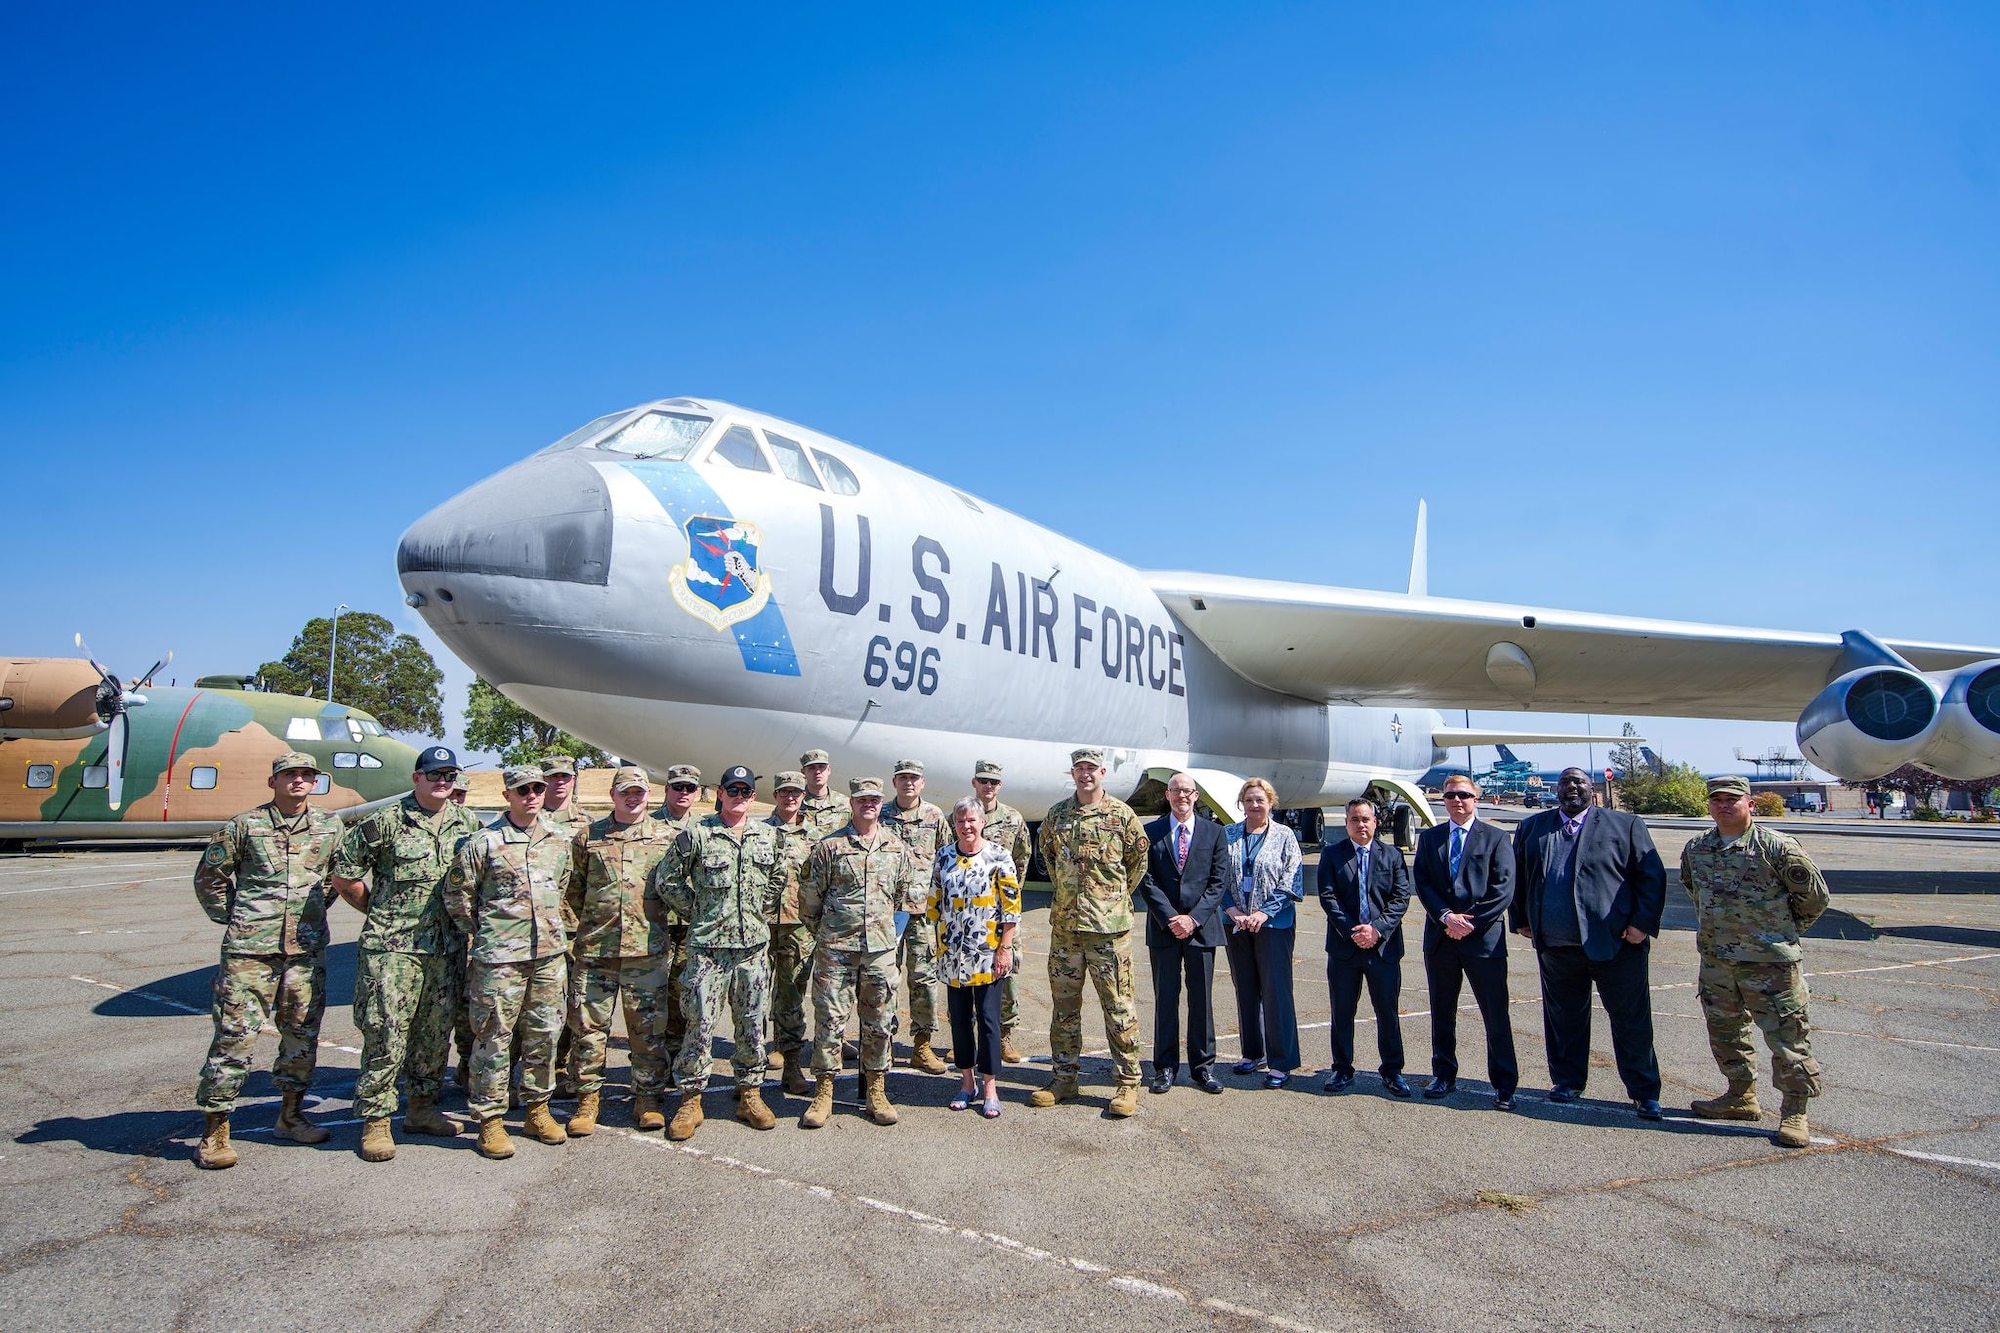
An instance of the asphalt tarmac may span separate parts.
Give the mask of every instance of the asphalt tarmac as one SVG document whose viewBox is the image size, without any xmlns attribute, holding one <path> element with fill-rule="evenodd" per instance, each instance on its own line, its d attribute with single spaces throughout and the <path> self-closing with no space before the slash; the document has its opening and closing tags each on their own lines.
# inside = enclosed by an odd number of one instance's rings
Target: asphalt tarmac
<svg viewBox="0 0 2000 1333">
<path fill-rule="evenodd" d="M 1123 1122 L 1103 1118 L 1109 1065 L 1088 1059 L 1083 1103 L 1033 1112 L 1023 1099 L 1046 1076 L 1046 893 L 1030 896 L 1026 1044 L 1039 1064 L 1010 1070 L 998 1121 L 945 1109 L 956 1078 L 892 1073 L 902 1124 L 880 1128 L 856 1115 L 851 1072 L 834 1123 L 813 1133 L 795 1126 L 802 1102 L 767 1091 L 781 1124 L 762 1134 L 730 1120 L 727 1091 L 709 1092 L 709 1122 L 685 1145 L 630 1131 L 622 1038 L 613 1054 L 614 1096 L 598 1134 L 554 1148 L 521 1139 L 511 1162 L 479 1159 L 470 1138 L 404 1140 L 393 1163 L 362 1163 L 349 1107 L 359 1044 L 350 1011 L 357 917 L 337 909 L 315 1113 L 335 1131 L 322 1148 L 272 1141 L 277 1098 L 266 1071 L 252 1075 L 236 1118 L 241 1165 L 219 1173 L 194 1168 L 193 1084 L 209 1038 L 208 997 L 219 934 L 194 905 L 190 850 L 55 852 L 0 858 L 0 1301 L 5 1328 L 235 1328 L 248 1326 L 876 1328 L 1219 1327 L 1459 1329 L 1469 1326 L 1994 1327 L 2000 1322 L 2000 1083 L 2000 846 L 1988 841 L 1810 832 L 1837 896 L 1807 945 L 1816 1051 L 1827 1073 L 1811 1150 L 1779 1150 L 1763 1126 L 1694 1122 L 1685 1103 L 1719 1087 L 1695 999 L 1691 914 L 1677 886 L 1653 958 L 1654 1005 L 1669 1119 L 1646 1125 L 1623 1102 L 1600 1014 L 1586 1100 L 1569 1108 L 1548 1104 L 1533 953 L 1516 945 L 1510 981 L 1524 1081 L 1515 1114 L 1492 1111 L 1476 1013 L 1461 1015 L 1461 1090 L 1441 1103 L 1389 1099 L 1371 1072 L 1338 1098 L 1320 1092 L 1328 1050 L 1321 911 L 1302 906 L 1296 988 L 1309 1072 L 1277 1092 L 1225 1072 L 1223 1097 L 1180 1085 Z M 1427 1073 L 1429 1046 L 1421 963 L 1414 946 L 1405 966 L 1403 1026 L 1414 1081 Z M 1225 1060 L 1236 1050 L 1225 964 L 1216 986 Z M 1138 936 L 1143 1051 L 1150 1054 L 1150 991 Z M 1655 834 L 1671 867 L 1688 831 L 1662 827 Z M 1095 1000 L 1086 1000 L 1086 1045 L 1102 1046 Z M 1357 1034 L 1364 1070 L 1372 1066 L 1373 1025 Z"/>
</svg>

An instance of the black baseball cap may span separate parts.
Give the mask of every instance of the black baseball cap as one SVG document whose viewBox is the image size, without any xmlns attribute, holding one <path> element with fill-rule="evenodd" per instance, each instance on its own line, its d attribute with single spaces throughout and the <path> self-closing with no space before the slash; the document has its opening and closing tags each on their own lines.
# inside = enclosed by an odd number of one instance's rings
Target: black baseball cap
<svg viewBox="0 0 2000 1333">
<path fill-rule="evenodd" d="M 449 769 L 459 769 L 461 766 L 454 752 L 448 747 L 437 745 L 423 750 L 419 755 L 413 771 L 423 773 Z"/>
<path fill-rule="evenodd" d="M 754 790 L 758 778 L 747 766 L 737 765 L 725 770 L 717 781 L 717 787 L 723 789 L 739 784 L 751 786 Z"/>
</svg>

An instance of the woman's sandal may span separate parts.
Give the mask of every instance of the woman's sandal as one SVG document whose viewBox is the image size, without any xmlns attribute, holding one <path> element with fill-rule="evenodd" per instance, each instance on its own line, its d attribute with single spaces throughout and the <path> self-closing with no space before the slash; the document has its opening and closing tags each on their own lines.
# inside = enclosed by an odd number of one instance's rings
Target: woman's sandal
<svg viewBox="0 0 2000 1333">
<path fill-rule="evenodd" d="M 989 1120 L 999 1117 L 1001 1110 L 1000 1098 L 997 1093 L 995 1095 L 986 1099 L 982 1107 L 982 1115 Z"/>
</svg>

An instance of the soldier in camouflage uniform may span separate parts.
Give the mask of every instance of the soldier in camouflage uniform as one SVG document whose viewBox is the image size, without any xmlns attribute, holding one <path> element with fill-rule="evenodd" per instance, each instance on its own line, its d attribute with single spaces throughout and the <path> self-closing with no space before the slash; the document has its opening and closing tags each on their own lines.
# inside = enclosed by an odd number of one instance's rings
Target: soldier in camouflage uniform
<svg viewBox="0 0 2000 1333">
<path fill-rule="evenodd" d="M 542 812 L 542 818 L 573 838 L 587 830 L 591 820 L 574 798 L 577 780 L 576 760 L 571 756 L 558 754 L 544 757 L 541 762 L 543 777 L 548 787 Z M 571 1072 L 573 1032 L 566 1022 L 558 1038 L 555 1059 L 556 1076 L 555 1097 L 567 1099 L 578 1094 Z M 572 953 L 569 971 L 573 981 L 576 974 L 575 957 Z M 574 944 L 574 924 L 572 920 L 572 940 Z M 518 1033 L 516 1058 L 518 1062 Z"/>
<path fill-rule="evenodd" d="M 912 1051 L 908 1062 L 910 1067 L 931 1074 L 947 1073 L 947 1066 L 931 1042 L 938 1022 L 934 990 L 937 984 L 935 925 L 920 915 L 913 915 L 904 932 L 898 954 L 912 1021 Z M 921 760 L 907 759 L 897 762 L 892 776 L 897 798 L 882 809 L 882 825 L 902 839 L 927 878 L 939 847 L 951 837 L 949 822 L 941 808 L 920 798 L 925 784 Z"/>
<path fill-rule="evenodd" d="M 250 1066 L 256 1037 L 269 1021 L 277 1026 L 281 1040 L 272 1075 L 283 1097 L 276 1135 L 309 1145 L 326 1141 L 329 1132 L 307 1119 L 300 1105 L 315 1070 L 319 1029 L 324 1007 L 326 874 L 340 839 L 340 820 L 311 808 L 307 799 L 321 771 L 312 756 L 290 751 L 273 760 L 269 783 L 274 799 L 225 823 L 211 838 L 194 876 L 195 896 L 209 919 L 226 927 L 213 989 L 213 1038 L 199 1080 L 196 1100 L 206 1119 L 195 1161 L 200 1168 L 224 1169 L 238 1161 L 230 1140 L 229 1116 Z"/>
<path fill-rule="evenodd" d="M 451 958 L 464 956 L 465 943 L 444 910 L 443 884 L 462 841 L 480 827 L 474 814 L 449 800 L 460 767 L 451 749 L 434 745 L 419 754 L 411 794 L 353 825 L 344 836 L 330 876 L 335 890 L 366 917 L 358 946 L 353 1014 L 363 1039 L 353 1110 L 364 1122 L 359 1154 L 367 1162 L 388 1161 L 396 1152 L 389 1122 L 397 1107 L 399 1078 L 407 1078 L 410 1102 L 404 1125 L 410 1132 L 452 1138 L 459 1127 L 436 1109 L 451 1038 L 454 1000 Z"/>
<path fill-rule="evenodd" d="M 1143 826 L 1129 806 L 1103 792 L 1104 752 L 1086 747 L 1071 753 L 1076 793 L 1052 806 L 1040 827 L 1040 850 L 1052 882 L 1050 975 L 1052 1010 L 1050 1037 L 1054 1074 L 1049 1084 L 1031 1095 L 1030 1106 L 1045 1107 L 1076 1098 L 1082 1038 L 1081 1015 L 1083 981 L 1087 972 L 1099 997 L 1114 1063 L 1116 1087 L 1106 1113 L 1119 1118 L 1135 1113 L 1141 1074 L 1132 958 L 1128 938 L 1132 923 L 1131 896 L 1148 872 L 1148 846 Z"/>
<path fill-rule="evenodd" d="M 688 926 L 688 952 L 680 977 L 681 1005 L 689 1025 L 674 1068 L 681 1101 L 666 1130 L 669 1140 L 690 1138 L 703 1121 L 701 1097 L 713 1067 L 712 1039 L 726 1000 L 734 1019 L 733 1067 L 736 1083 L 737 1120 L 762 1131 L 776 1124 L 760 1093 L 765 1067 L 763 1032 L 768 1007 L 770 919 L 776 915 L 783 882 L 778 870 L 775 832 L 767 822 L 749 820 L 748 807 L 755 794 L 755 774 L 741 765 L 725 770 L 718 782 L 719 810 L 685 826 L 654 873 L 658 894 Z"/>
<path fill-rule="evenodd" d="M 1698 989 L 1714 1056 L 1730 1086 L 1720 1097 L 1693 1101 L 1690 1109 L 1700 1118 L 1755 1121 L 1763 1114 L 1756 1096 L 1752 1021 L 1761 1029 L 1772 1054 L 1773 1082 L 1783 1095 L 1778 1144 L 1799 1149 L 1810 1144 L 1807 1103 L 1821 1092 L 1820 1068 L 1812 1056 L 1800 936 L 1829 906 L 1829 892 L 1820 872 L 1794 839 L 1753 821 L 1748 780 L 1725 776 L 1708 782 L 1709 812 L 1716 825 L 1684 846 L 1679 877 L 1694 901 L 1697 919 Z"/>
<path fill-rule="evenodd" d="M 813 931 L 800 920 L 798 900 L 799 883 L 808 855 L 822 833 L 803 813 L 805 783 L 802 772 L 779 772 L 774 788 L 774 811 L 767 821 L 775 832 L 781 890 L 778 910 L 772 926 L 771 961 L 773 980 L 773 1016 L 776 1044 L 782 1058 L 784 1092 L 798 1097 L 811 1091 L 800 1062 L 807 1035 L 806 997 L 809 990 L 814 948 Z"/>
<path fill-rule="evenodd" d="M 480 1123 L 478 1151 L 494 1159 L 510 1158 L 515 1150 L 501 1120 L 507 1105 L 510 1038 L 518 1026 L 524 1032 L 522 1048 L 524 1132 L 549 1145 L 566 1142 L 566 1131 L 549 1113 L 547 1104 L 553 1090 L 555 1041 L 564 1021 L 568 943 L 564 896 L 572 869 L 573 841 L 539 817 L 545 785 L 538 767 L 508 766 L 503 772 L 508 809 L 505 815 L 464 840 L 446 881 L 446 906 L 455 925 L 468 939 L 467 998 L 477 1039 L 468 1104 Z"/>
<path fill-rule="evenodd" d="M 676 984 L 670 965 L 666 908 L 650 886 L 652 873 L 671 847 L 674 831 L 647 811 L 650 789 L 644 770 L 622 766 L 612 775 L 613 814 L 585 825 L 577 834 L 566 898 L 574 936 L 568 1030 L 575 1035 L 569 1072 L 580 1102 L 566 1129 L 573 1136 L 593 1133 L 599 1116 L 603 1075 L 613 1016 L 622 1004 L 629 1045 L 636 1128 L 653 1131 L 666 1124 L 660 1106 L 672 1053 L 661 1044 L 667 997 Z"/>
<path fill-rule="evenodd" d="M 668 967 L 672 983 L 668 987 L 661 1048 L 672 1062 L 685 1039 L 687 1025 L 681 1002 L 679 979 L 687 956 L 688 924 L 668 908 Z M 694 807 L 702 791 L 701 773 L 695 765 L 677 764 L 666 769 L 666 798 L 656 815 L 675 835 L 695 819 Z M 669 1074 L 671 1092 L 672 1069 Z"/>
<path fill-rule="evenodd" d="M 831 761 L 829 753 L 821 748 L 805 751 L 800 758 L 800 771 L 806 785 L 806 793 L 801 807 L 807 820 L 815 825 L 821 836 L 837 831 L 847 824 L 850 812 L 848 802 L 831 791 Z"/>
<path fill-rule="evenodd" d="M 973 777 L 973 795 L 979 800 L 984 817 L 983 839 L 1008 851 L 1014 864 L 1017 883 L 1025 890 L 1032 849 L 1027 823 L 1018 810 L 998 800 L 1005 773 L 998 762 L 977 760 Z M 1021 931 L 1016 929 L 1010 970 L 1002 982 L 1001 1016 L 1002 1032 L 1000 1054 L 1004 1063 L 1022 1063 L 1026 1058 L 1012 1040 L 1019 1021 L 1017 986 L 1025 956 L 1021 946 Z"/>
<path fill-rule="evenodd" d="M 896 1124 L 898 1115 L 887 1098 L 885 1080 L 890 1061 L 898 973 L 896 965 L 898 915 L 919 912 L 928 894 L 927 870 L 916 862 L 900 839 L 881 828 L 882 786 L 878 778 L 850 778 L 850 822 L 814 845 L 799 888 L 799 918 L 815 932 L 813 995 L 817 1023 L 814 1050 L 816 1084 L 813 1100 L 799 1121 L 804 1128 L 820 1128 L 831 1115 L 835 1078 L 841 1066 L 841 1038 L 850 1010 L 859 1007 L 861 1079 L 866 1112 L 880 1125 Z"/>
</svg>

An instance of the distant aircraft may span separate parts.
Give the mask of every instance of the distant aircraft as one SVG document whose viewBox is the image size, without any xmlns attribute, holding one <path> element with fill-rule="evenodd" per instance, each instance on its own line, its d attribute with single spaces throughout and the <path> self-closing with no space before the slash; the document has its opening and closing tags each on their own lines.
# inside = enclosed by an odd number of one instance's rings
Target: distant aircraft
<svg viewBox="0 0 2000 1333">
<path fill-rule="evenodd" d="M 2000 649 L 1732 628 L 1429 597 L 1421 517 L 1408 594 L 1184 573 L 1143 573 L 954 487 L 794 423 L 720 402 L 675 397 L 607 414 L 439 506 L 404 533 L 397 561 L 407 598 L 457 656 L 516 702 L 594 744 L 653 766 L 747 762 L 772 772 L 809 747 L 830 748 L 841 774 L 882 774 L 905 754 L 928 761 L 934 793 L 967 776 L 979 757 L 1006 763 L 1008 799 L 1034 818 L 1068 790 L 1069 749 L 1084 743 L 1106 746 L 1113 793 L 1138 794 L 1173 768 L 1190 769 L 1215 808 L 1231 813 L 1242 774 L 1268 778 L 1285 807 L 1319 807 L 1365 792 L 1408 810 L 1398 834 L 1431 815 L 1415 780 L 1456 746 L 1598 739 L 1446 725 L 1440 707 L 1800 720 L 1800 737 L 1823 768 L 1878 772 L 1906 761 L 2000 767 Z"/>
<path fill-rule="evenodd" d="M 204 836 L 228 818 L 269 799 L 270 761 L 290 749 L 311 754 L 326 770 L 316 790 L 315 805 L 353 817 L 408 792 L 416 749 L 385 734 L 372 715 L 341 704 L 244 688 L 246 677 L 204 677 L 191 689 L 150 685 L 149 678 L 166 659 L 128 685 L 85 658 L 0 658 L 0 843 L 33 840 L 187 839 Z"/>
</svg>

